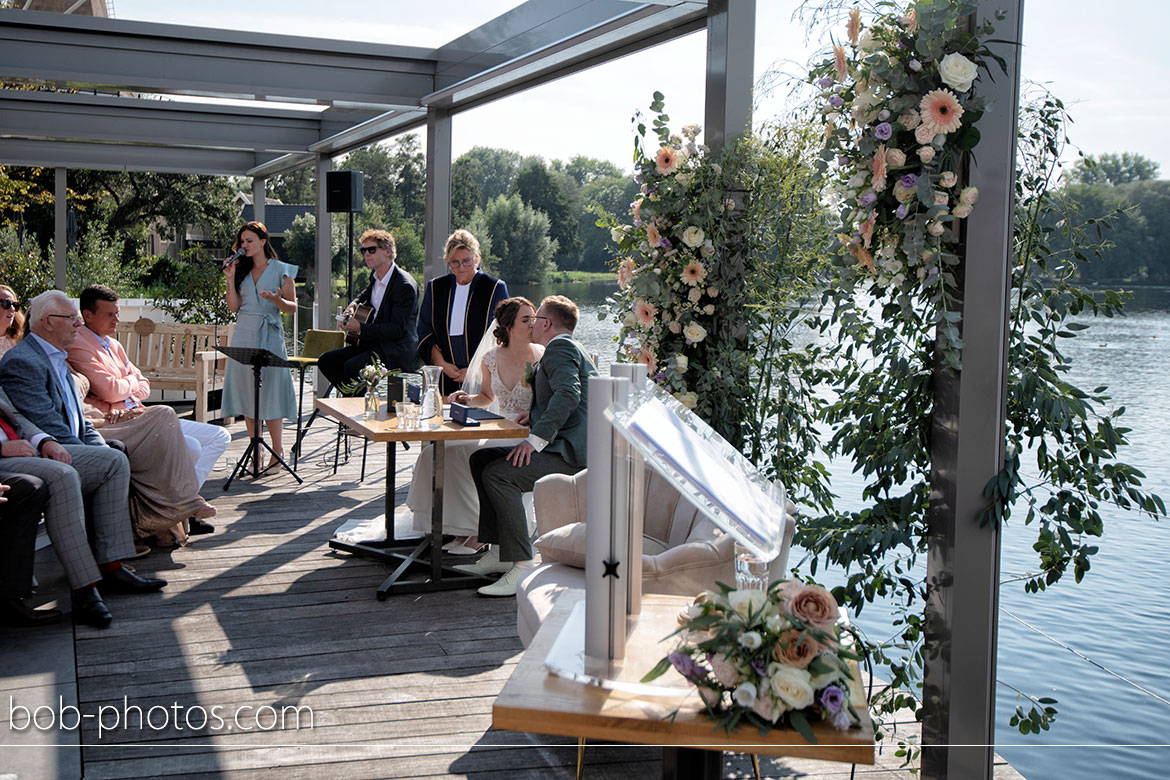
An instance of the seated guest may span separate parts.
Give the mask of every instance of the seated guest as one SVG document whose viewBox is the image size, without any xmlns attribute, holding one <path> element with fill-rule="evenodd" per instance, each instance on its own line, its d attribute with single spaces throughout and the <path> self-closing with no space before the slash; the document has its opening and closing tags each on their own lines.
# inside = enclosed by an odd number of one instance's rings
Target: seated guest
<svg viewBox="0 0 1170 780">
<path fill-rule="evenodd" d="M 459 229 L 447 239 L 444 256 L 451 273 L 436 278 L 427 283 L 423 296 L 418 325 L 418 353 L 423 363 L 443 367 L 443 395 L 459 390 L 471 357 L 475 353 L 491 322 L 496 308 L 508 295 L 506 283 L 479 270 L 480 256 L 479 242 L 470 231 Z"/>
<path fill-rule="evenodd" d="M 43 490 L 45 526 L 54 550 L 69 580 L 74 622 L 105 628 L 113 620 L 97 586 L 106 592 L 143 593 L 157 591 L 166 585 L 166 580 L 140 577 L 120 563 L 135 553 L 128 516 L 129 464 L 124 454 L 112 448 L 60 443 L 40 430 L 15 410 L 6 394 L 0 388 L 0 481 L 10 484 L 19 477 Z M 89 500 L 93 550 L 87 537 L 85 507 Z M 21 610 L 10 603 L 8 613 L 21 620 Z M 30 575 L 18 574 L 25 585 L 31 581 Z M 31 616 L 23 615 L 26 625 Z"/>
<path fill-rule="evenodd" d="M 118 295 L 105 285 L 92 285 L 81 292 L 79 304 L 85 327 L 78 330 L 77 337 L 67 348 L 69 365 L 88 380 L 89 394 L 83 395 L 84 401 L 102 413 L 104 420 L 115 424 L 125 414 L 141 409 L 151 390 L 149 381 L 134 364 L 130 362 L 122 345 L 114 338 L 119 320 Z M 222 427 L 180 418 L 178 424 L 189 448 L 194 464 L 197 487 L 201 487 L 213 467 L 231 442 L 231 435 Z M 208 533 L 214 528 L 201 519 L 194 518 L 191 523 L 191 533 Z"/>
<path fill-rule="evenodd" d="M 30 594 L 38 523 L 47 503 L 47 490 L 41 481 L 23 474 L 8 474 L 0 485 L 0 626 L 33 626 L 53 623 L 60 619 L 61 611 L 53 609 L 33 609 L 24 603 L 23 598 Z"/>
<path fill-rule="evenodd" d="M 534 307 L 525 297 L 508 298 L 496 308 L 492 336 L 484 339 L 469 365 L 465 389 L 451 394 L 450 400 L 461 404 L 485 408 L 513 422 L 531 409 L 532 391 L 526 374 L 541 358 L 545 348 L 531 342 Z M 521 440 L 495 439 L 446 442 L 444 471 L 443 532 L 457 537 L 442 548 L 455 555 L 469 555 L 478 552 L 481 546 L 477 538 L 479 502 L 469 465 L 470 454 L 484 447 L 511 447 Z M 416 530 L 427 533 L 431 530 L 431 445 L 426 445 L 416 463 L 406 503 L 413 512 L 413 524 Z"/>
<path fill-rule="evenodd" d="M 80 396 L 66 362 L 66 347 L 74 341 L 82 323 L 78 310 L 61 291 L 51 290 L 36 297 L 29 308 L 30 335 L 0 359 L 0 383 L 20 413 L 39 429 L 63 444 L 105 447 L 106 441 L 85 416 Z M 174 526 L 191 516 L 208 517 L 216 510 L 198 496 L 193 467 L 173 410 L 163 405 L 146 409 L 121 410 L 120 419 L 142 432 L 134 437 L 136 441 L 154 440 L 152 450 L 130 454 L 136 505 L 149 516 L 167 520 L 166 527 Z M 170 457 L 161 457 L 164 451 L 170 451 Z M 181 527 L 176 531 L 181 542 Z"/>
<path fill-rule="evenodd" d="M 335 387 L 355 384 L 361 369 L 377 356 L 386 368 L 411 371 L 418 367 L 416 324 L 419 311 L 417 284 L 409 274 L 395 264 L 396 249 L 393 237 L 386 230 L 367 230 L 360 238 L 360 248 L 366 264 L 372 272 L 369 285 L 345 310 L 348 319 L 341 324 L 342 329 L 358 339 L 358 343 L 321 354 L 317 368 Z M 367 322 L 362 322 L 354 315 L 358 305 L 370 306 L 374 311 Z"/>
<path fill-rule="evenodd" d="M 598 374 L 584 347 L 571 338 L 578 320 L 578 307 L 565 296 L 546 296 L 533 319 L 532 341 L 547 347 L 533 374 L 533 399 L 530 413 L 522 414 L 516 422 L 530 426 L 529 438 L 512 448 L 485 448 L 471 454 L 470 470 L 476 486 L 480 507 L 479 540 L 498 546 L 474 564 L 456 567 L 474 574 L 504 573 L 497 582 L 478 589 L 482 596 L 512 597 L 533 555 L 521 494 L 531 491 L 537 479 L 552 473 L 575 474 L 586 467 L 586 428 L 588 404 L 588 379 Z"/>
<path fill-rule="evenodd" d="M 20 312 L 20 303 L 13 289 L 7 285 L 0 284 L 0 357 L 23 338 L 24 317 Z"/>
</svg>

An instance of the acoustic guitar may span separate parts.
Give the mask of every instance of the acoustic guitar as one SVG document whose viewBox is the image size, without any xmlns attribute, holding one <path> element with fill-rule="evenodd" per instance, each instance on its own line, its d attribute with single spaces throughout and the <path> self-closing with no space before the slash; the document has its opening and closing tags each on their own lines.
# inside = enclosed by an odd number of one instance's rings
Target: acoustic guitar
<svg viewBox="0 0 1170 780">
<path fill-rule="evenodd" d="M 353 313 L 345 318 L 340 325 L 343 325 L 353 318 L 362 324 L 370 322 L 374 313 L 373 307 L 363 304 L 357 304 Z M 346 332 L 345 341 L 347 345 L 357 346 L 359 342 L 359 333 L 354 333 Z"/>
</svg>

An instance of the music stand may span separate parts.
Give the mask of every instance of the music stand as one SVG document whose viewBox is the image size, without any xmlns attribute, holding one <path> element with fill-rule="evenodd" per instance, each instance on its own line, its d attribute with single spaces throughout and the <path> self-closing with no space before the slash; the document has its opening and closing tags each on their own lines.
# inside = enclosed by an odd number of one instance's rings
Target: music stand
<svg viewBox="0 0 1170 780">
<path fill-rule="evenodd" d="M 259 461 L 260 447 L 267 449 L 274 459 L 295 478 L 299 485 L 303 481 L 291 466 L 281 458 L 263 438 L 263 421 L 259 419 L 262 368 L 268 367 L 285 368 L 296 368 L 296 364 L 262 348 L 216 346 L 215 349 L 238 363 L 251 366 L 254 374 L 254 419 L 253 433 L 248 446 L 222 489 L 226 492 L 238 474 L 246 470 L 246 465 L 249 457 L 253 457 L 253 477 L 258 480 L 260 473 Z"/>
</svg>

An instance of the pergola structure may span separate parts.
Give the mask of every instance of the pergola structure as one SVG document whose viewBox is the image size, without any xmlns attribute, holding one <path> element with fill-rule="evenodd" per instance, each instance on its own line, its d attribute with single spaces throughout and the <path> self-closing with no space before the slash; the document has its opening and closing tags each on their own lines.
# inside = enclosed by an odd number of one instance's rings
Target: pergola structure
<svg viewBox="0 0 1170 780">
<path fill-rule="evenodd" d="M 64 288 L 67 168 L 143 170 L 253 177 L 257 219 L 264 219 L 265 179 L 313 164 L 317 181 L 316 327 L 329 327 L 331 217 L 325 207 L 325 175 L 337 155 L 425 125 L 427 172 L 425 246 L 428 278 L 442 272 L 441 243 L 450 231 L 451 127 L 454 114 L 704 28 L 707 34 L 705 136 L 713 147 L 739 134 L 750 122 L 756 0 L 530 0 L 437 49 L 364 43 L 359 54 L 349 42 L 76 16 L 17 9 L 0 9 L 0 80 L 75 89 L 50 93 L 0 88 L 0 164 L 56 168 L 56 282 Z M 981 125 L 984 141 L 969 179 L 984 194 L 967 227 L 963 370 L 959 377 L 937 377 L 928 586 L 923 775 L 931 778 L 992 777 L 999 544 L 998 529 L 977 527 L 984 484 L 1002 467 L 1007 301 L 1020 26 L 1023 0 L 988 0 L 979 4 L 981 18 L 1005 11 L 995 47 L 1008 63 L 1008 74 L 988 87 L 991 110 Z M 166 99 L 171 95 L 249 100 L 247 107 Z"/>
</svg>

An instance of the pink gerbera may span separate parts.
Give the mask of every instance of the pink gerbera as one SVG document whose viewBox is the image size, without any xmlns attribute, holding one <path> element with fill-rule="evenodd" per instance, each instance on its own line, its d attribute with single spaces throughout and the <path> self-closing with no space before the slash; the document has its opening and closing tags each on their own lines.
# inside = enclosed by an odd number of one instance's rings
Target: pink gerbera
<svg viewBox="0 0 1170 780">
<path fill-rule="evenodd" d="M 677 154 L 674 148 L 670 146 L 661 146 L 655 158 L 657 172 L 662 175 L 667 175 L 674 171 L 677 164 Z"/>
<path fill-rule="evenodd" d="M 627 257 L 620 262 L 618 269 L 618 274 L 619 288 L 623 290 L 627 288 L 632 281 L 636 265 L 632 259 Z"/>
<path fill-rule="evenodd" d="M 647 239 L 648 243 L 651 248 L 658 248 L 661 242 L 661 236 L 656 227 L 652 223 L 646 227 Z"/>
<path fill-rule="evenodd" d="M 872 163 L 872 182 L 874 191 L 877 192 L 884 190 L 886 182 L 888 162 L 887 157 L 887 151 L 884 145 L 879 145 L 875 151 L 874 157 Z"/>
<path fill-rule="evenodd" d="M 640 299 L 635 302 L 634 310 L 637 321 L 643 326 L 649 328 L 655 324 L 655 319 L 658 313 L 657 307 L 646 301 Z"/>
<path fill-rule="evenodd" d="M 636 358 L 637 361 L 646 365 L 648 369 L 648 373 L 652 376 L 657 373 L 657 365 L 656 358 L 653 352 L 647 348 L 643 348 L 639 353 Z"/>
<path fill-rule="evenodd" d="M 684 282 L 690 285 L 695 286 L 701 285 L 705 280 L 706 272 L 704 266 L 697 261 L 693 260 L 684 267 L 682 274 L 682 278 Z"/>
<path fill-rule="evenodd" d="M 922 98 L 919 109 L 923 123 L 930 126 L 935 132 L 945 134 L 953 132 L 960 128 L 963 110 L 956 96 L 948 90 L 940 88 L 929 92 Z"/>
</svg>

